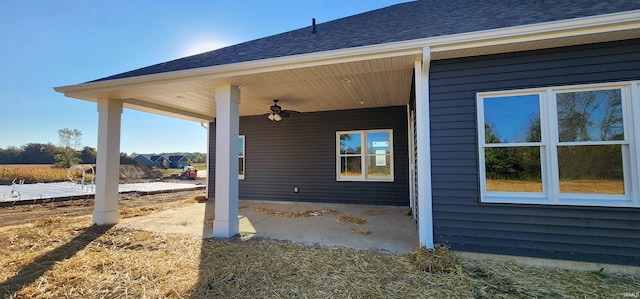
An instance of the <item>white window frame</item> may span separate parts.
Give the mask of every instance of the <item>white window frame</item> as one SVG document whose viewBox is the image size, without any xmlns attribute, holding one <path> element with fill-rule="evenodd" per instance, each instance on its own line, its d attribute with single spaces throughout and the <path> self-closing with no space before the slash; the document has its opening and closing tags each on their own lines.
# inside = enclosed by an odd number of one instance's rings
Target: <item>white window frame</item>
<svg viewBox="0 0 640 299">
<path fill-rule="evenodd" d="M 246 146 L 245 142 L 246 138 L 245 135 L 239 135 L 239 138 L 242 142 L 242 152 L 243 153 L 239 154 L 238 159 L 242 158 L 242 167 L 240 170 L 239 168 L 238 177 L 239 180 L 243 180 L 245 179 L 246 171 Z M 239 171 L 242 170 L 242 172 Z"/>
<path fill-rule="evenodd" d="M 336 181 L 362 181 L 385 182 L 394 182 L 394 159 L 393 136 L 393 129 L 377 129 L 375 130 L 364 130 L 342 131 L 336 131 Z M 390 176 L 368 176 L 367 157 L 369 156 L 367 146 L 368 145 L 367 138 L 367 133 L 376 133 L 378 132 L 389 133 L 389 148 L 390 152 L 389 156 L 390 162 Z M 360 155 L 361 159 L 361 164 L 362 176 L 354 176 L 342 177 L 340 165 L 341 160 L 340 147 L 340 134 L 361 134 L 361 151 Z"/>
<path fill-rule="evenodd" d="M 478 148 L 481 202 L 562 205 L 620 207 L 640 207 L 640 160 L 640 148 L 636 142 L 640 142 L 640 81 L 621 82 L 564 86 L 559 86 L 540 88 L 490 92 L 479 92 L 476 96 Z M 561 193 L 559 189 L 559 182 L 557 146 L 583 145 L 587 142 L 558 142 L 558 125 L 556 106 L 556 94 L 560 93 L 599 90 L 604 89 L 620 89 L 623 118 L 624 140 L 616 141 L 589 141 L 589 145 L 621 144 L 622 148 L 625 194 L 591 194 Z M 539 95 L 540 124 L 542 133 L 542 142 L 509 143 L 508 146 L 540 146 L 541 158 L 542 192 L 508 192 L 486 191 L 485 148 L 500 147 L 505 144 L 489 144 L 485 143 L 484 99 L 498 97 L 515 96 L 520 95 Z"/>
</svg>

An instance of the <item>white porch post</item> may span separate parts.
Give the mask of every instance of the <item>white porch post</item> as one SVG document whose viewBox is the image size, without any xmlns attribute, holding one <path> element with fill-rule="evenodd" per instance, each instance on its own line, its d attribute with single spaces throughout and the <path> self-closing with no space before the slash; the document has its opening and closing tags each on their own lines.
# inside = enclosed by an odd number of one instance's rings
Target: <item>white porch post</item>
<svg viewBox="0 0 640 299">
<path fill-rule="evenodd" d="M 238 206 L 238 151 L 239 117 L 240 91 L 238 87 L 230 85 L 218 86 L 215 89 L 216 115 L 215 186 L 215 218 L 213 224 L 213 237 L 231 237 L 239 233 Z"/>
<path fill-rule="evenodd" d="M 417 176 L 418 208 L 418 232 L 420 245 L 429 248 L 434 248 L 432 201 L 431 176 L 430 122 L 429 95 L 429 77 L 430 55 L 430 48 L 426 46 L 423 50 L 423 56 L 422 61 L 415 61 L 416 93 L 416 128 L 417 150 L 417 166 L 418 172 Z"/>
<path fill-rule="evenodd" d="M 120 166 L 120 144 L 121 116 L 123 108 L 123 102 L 120 100 L 106 99 L 98 99 L 98 144 L 96 162 L 96 188 L 93 219 L 94 223 L 100 225 L 117 223 L 119 219 L 118 204 L 119 164 Z"/>
</svg>

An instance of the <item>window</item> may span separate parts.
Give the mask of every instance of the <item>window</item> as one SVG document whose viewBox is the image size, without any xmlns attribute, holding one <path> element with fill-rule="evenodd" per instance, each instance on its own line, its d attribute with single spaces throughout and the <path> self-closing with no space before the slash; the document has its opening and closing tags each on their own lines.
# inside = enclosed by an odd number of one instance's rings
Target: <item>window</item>
<svg viewBox="0 0 640 299">
<path fill-rule="evenodd" d="M 487 202 L 537 203 L 556 204 L 616 206 L 638 206 L 639 171 L 638 166 L 638 151 L 635 141 L 640 132 L 634 132 L 632 121 L 640 119 L 640 107 L 633 107 L 632 103 L 640 103 L 638 92 L 638 82 L 622 84 L 605 84 L 512 91 L 479 93 L 477 97 L 479 154 L 482 201 Z"/>
<path fill-rule="evenodd" d="M 245 177 L 245 137 L 244 135 L 240 135 L 238 139 L 238 164 L 238 179 L 243 180 Z"/>
<path fill-rule="evenodd" d="M 337 132 L 336 136 L 337 152 L 337 181 L 393 181 L 393 157 L 392 130 L 368 130 L 366 131 L 353 131 Z"/>
</svg>

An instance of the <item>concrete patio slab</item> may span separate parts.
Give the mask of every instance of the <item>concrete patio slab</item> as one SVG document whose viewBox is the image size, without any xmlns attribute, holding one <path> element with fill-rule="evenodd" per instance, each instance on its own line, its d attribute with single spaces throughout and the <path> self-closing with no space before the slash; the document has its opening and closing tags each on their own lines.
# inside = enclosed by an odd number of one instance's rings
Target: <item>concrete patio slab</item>
<svg viewBox="0 0 640 299">
<path fill-rule="evenodd" d="M 342 247 L 358 249 L 368 249 L 392 253 L 406 253 L 418 247 L 417 229 L 412 217 L 408 215 L 409 207 L 337 204 L 284 202 L 241 200 L 239 204 L 240 237 L 244 239 L 262 238 L 333 247 Z M 201 238 L 208 238 L 212 235 L 214 203 L 209 201 L 205 203 L 194 203 L 184 207 L 161 211 L 145 216 L 122 219 L 118 225 L 156 232 L 186 234 Z M 260 211 L 265 210 L 291 212 L 318 211 L 317 215 L 303 218 L 291 218 L 275 215 L 270 215 Z M 365 220 L 365 224 L 339 223 L 335 218 L 339 215 L 354 217 Z M 364 236 L 362 232 L 370 232 Z"/>
</svg>

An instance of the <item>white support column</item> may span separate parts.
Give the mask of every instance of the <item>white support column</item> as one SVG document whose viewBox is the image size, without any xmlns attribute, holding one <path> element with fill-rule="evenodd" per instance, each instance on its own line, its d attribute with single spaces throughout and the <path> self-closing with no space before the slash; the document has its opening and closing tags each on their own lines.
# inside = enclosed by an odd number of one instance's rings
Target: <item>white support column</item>
<svg viewBox="0 0 640 299">
<path fill-rule="evenodd" d="M 418 232 L 420 245 L 429 248 L 434 248 L 432 200 L 431 175 L 430 120 L 429 95 L 429 77 L 430 55 L 430 48 L 426 46 L 423 50 L 423 56 L 422 61 L 415 61 L 416 95 L 416 118 L 417 166 L 418 172 L 417 176 L 418 186 L 417 190 L 418 194 Z"/>
<path fill-rule="evenodd" d="M 213 224 L 213 237 L 231 237 L 239 233 L 238 206 L 238 151 L 239 117 L 240 91 L 238 87 L 230 85 L 220 86 L 215 88 L 216 116 L 215 192 L 215 218 Z"/>
<path fill-rule="evenodd" d="M 119 176 L 121 116 L 123 108 L 123 102 L 120 100 L 106 99 L 98 99 L 98 144 L 96 160 L 96 188 L 93 219 L 94 223 L 100 225 L 117 223 L 119 219 L 118 204 L 119 195 L 118 192 Z"/>
</svg>

